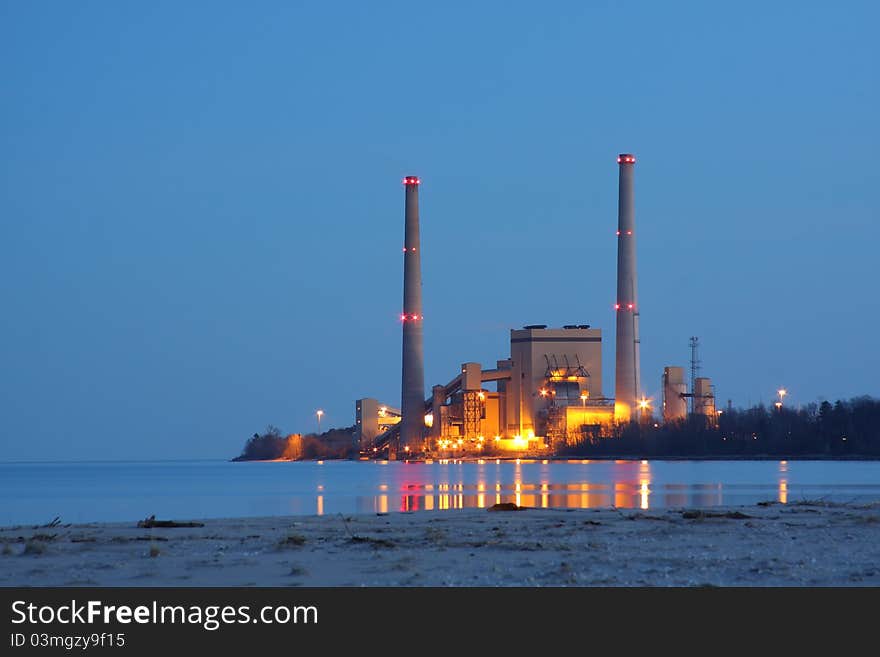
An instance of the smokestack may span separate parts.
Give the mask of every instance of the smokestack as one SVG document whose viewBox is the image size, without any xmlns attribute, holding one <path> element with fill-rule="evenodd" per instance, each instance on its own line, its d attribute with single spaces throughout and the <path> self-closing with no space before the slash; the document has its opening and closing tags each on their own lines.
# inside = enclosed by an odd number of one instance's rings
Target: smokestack
<svg viewBox="0 0 880 657">
<path fill-rule="evenodd" d="M 615 407 L 615 418 L 624 421 L 634 418 L 640 396 L 639 315 L 637 288 L 634 204 L 634 173 L 635 155 L 621 153 L 618 157 L 619 176 L 618 257 L 617 265 L 616 332 Z"/>
<path fill-rule="evenodd" d="M 424 369 L 422 295 L 420 257 L 418 192 L 420 181 L 417 176 L 408 176 L 404 179 L 405 193 L 404 282 L 402 319 L 402 390 L 400 436 L 400 450 L 421 451 L 424 431 L 425 399 L 424 392 Z"/>
</svg>

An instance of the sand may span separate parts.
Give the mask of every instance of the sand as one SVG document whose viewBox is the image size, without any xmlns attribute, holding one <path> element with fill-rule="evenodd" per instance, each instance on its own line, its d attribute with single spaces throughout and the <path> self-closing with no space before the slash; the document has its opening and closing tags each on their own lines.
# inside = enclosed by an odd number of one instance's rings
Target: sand
<svg viewBox="0 0 880 657">
<path fill-rule="evenodd" d="M 250 518 L 203 521 L 204 527 L 141 529 L 135 522 L 0 528 L 0 586 L 667 586 L 880 586 L 880 505 L 805 503 L 691 510 L 636 511 L 619 509 L 490 511 L 479 509 L 369 515 Z"/>
</svg>

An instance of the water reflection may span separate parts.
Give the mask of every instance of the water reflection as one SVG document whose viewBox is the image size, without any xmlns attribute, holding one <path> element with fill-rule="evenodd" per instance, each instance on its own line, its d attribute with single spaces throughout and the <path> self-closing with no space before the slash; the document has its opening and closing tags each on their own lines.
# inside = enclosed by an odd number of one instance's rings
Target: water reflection
<svg viewBox="0 0 880 657">
<path fill-rule="evenodd" d="M 478 462 L 476 481 L 470 480 L 452 470 L 443 472 L 450 480 L 433 483 L 408 481 L 397 486 L 400 511 L 441 510 L 471 508 L 485 508 L 494 504 L 513 503 L 518 506 L 548 508 L 584 508 L 611 507 L 649 509 L 651 505 L 652 485 L 652 470 L 649 462 L 616 461 L 610 464 L 613 469 L 613 482 L 607 483 L 584 480 L 573 483 L 557 483 L 552 481 L 548 460 L 537 461 L 521 459 L 508 463 L 495 462 L 496 467 L 486 467 L 486 462 Z M 388 493 L 394 493 L 394 487 L 384 483 L 378 486 L 380 493 L 375 498 L 374 506 L 378 512 L 387 512 Z M 534 480 L 525 476 L 524 466 L 539 466 Z M 460 461 L 447 461 L 444 466 L 461 466 Z M 459 474 L 459 480 L 453 478 L 454 474 Z"/>
<path fill-rule="evenodd" d="M 736 471 L 740 477 L 710 477 L 702 480 L 694 463 L 677 465 L 679 477 L 669 478 L 670 464 L 646 461 L 571 461 L 567 464 L 545 460 L 498 461 L 494 460 L 473 462 L 450 460 L 440 464 L 398 464 L 393 472 L 383 468 L 383 474 L 370 488 L 362 489 L 355 498 L 348 498 L 360 512 L 388 513 L 389 509 L 406 512 L 475 508 L 484 509 L 495 504 L 512 503 L 523 507 L 573 509 L 610 508 L 647 510 L 659 508 L 708 507 L 726 504 L 752 503 L 775 498 L 781 503 L 788 503 L 791 487 L 789 464 L 785 461 L 766 463 L 763 483 L 744 469 Z M 317 486 L 314 506 L 318 515 L 336 511 L 340 502 L 329 485 L 323 483 Z M 795 489 L 802 495 L 802 486 Z"/>
<path fill-rule="evenodd" d="M 778 488 L 778 501 L 783 504 L 787 504 L 788 500 L 788 481 L 787 477 L 788 469 L 788 463 L 785 459 L 779 462 L 779 472 L 780 476 Z"/>
</svg>

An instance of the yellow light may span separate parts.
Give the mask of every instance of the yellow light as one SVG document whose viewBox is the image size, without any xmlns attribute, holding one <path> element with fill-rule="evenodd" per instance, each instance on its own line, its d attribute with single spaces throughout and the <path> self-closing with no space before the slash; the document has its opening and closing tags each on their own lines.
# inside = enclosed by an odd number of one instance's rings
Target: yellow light
<svg viewBox="0 0 880 657">
<path fill-rule="evenodd" d="M 379 416 L 384 418 L 387 414 L 387 410 L 388 410 L 386 406 L 382 406 L 379 410 Z"/>
<path fill-rule="evenodd" d="M 478 439 L 478 441 L 482 443 L 485 440 L 483 436 L 479 436 Z"/>
<path fill-rule="evenodd" d="M 425 426 L 429 428 L 433 426 L 433 413 L 429 413 L 424 416 L 424 422 Z"/>
<path fill-rule="evenodd" d="M 774 404 L 777 409 L 779 409 L 783 406 L 782 402 L 778 402 L 780 401 L 776 402 Z"/>
<path fill-rule="evenodd" d="M 527 436 L 529 440 L 531 440 L 535 438 L 535 434 L 533 430 L 530 429 L 527 433 Z"/>
<path fill-rule="evenodd" d="M 643 397 L 638 403 L 639 408 L 643 410 L 648 409 L 650 406 L 650 400 Z"/>
<path fill-rule="evenodd" d="M 785 388 L 781 388 L 777 391 L 780 398 L 783 398 L 788 394 L 786 389 Z"/>
<path fill-rule="evenodd" d="M 542 397 L 546 397 L 548 394 L 548 393 L 547 389 L 543 388 L 541 388 L 539 392 Z"/>
<path fill-rule="evenodd" d="M 478 397 L 481 401 L 485 400 L 485 393 L 481 391 L 478 393 Z"/>
<path fill-rule="evenodd" d="M 494 441 L 500 441 L 501 439 L 502 438 L 498 435 L 497 434 L 494 438 Z"/>
<path fill-rule="evenodd" d="M 410 447 L 409 446 L 405 446 L 404 449 L 405 452 L 409 452 L 410 451 Z"/>
</svg>

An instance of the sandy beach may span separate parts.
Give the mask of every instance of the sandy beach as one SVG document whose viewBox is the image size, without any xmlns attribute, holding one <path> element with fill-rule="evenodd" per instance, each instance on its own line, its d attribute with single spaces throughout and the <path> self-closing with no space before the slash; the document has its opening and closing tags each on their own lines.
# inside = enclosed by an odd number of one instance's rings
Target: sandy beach
<svg viewBox="0 0 880 657">
<path fill-rule="evenodd" d="M 880 503 L 864 505 L 801 502 L 724 508 L 647 511 L 611 509 L 581 510 L 528 509 L 516 511 L 465 510 L 367 515 L 250 518 L 201 521 L 202 527 L 138 528 L 136 522 L 0 528 L 0 586 L 716 586 L 880 586 Z"/>
</svg>

